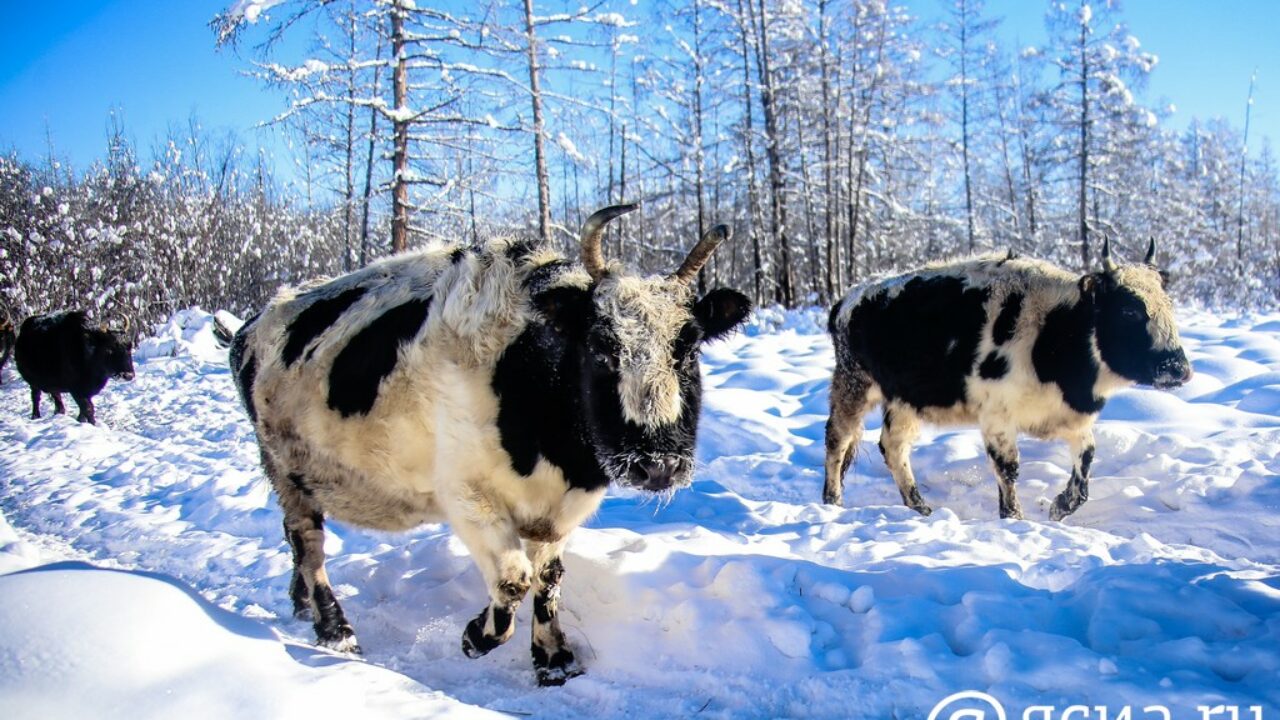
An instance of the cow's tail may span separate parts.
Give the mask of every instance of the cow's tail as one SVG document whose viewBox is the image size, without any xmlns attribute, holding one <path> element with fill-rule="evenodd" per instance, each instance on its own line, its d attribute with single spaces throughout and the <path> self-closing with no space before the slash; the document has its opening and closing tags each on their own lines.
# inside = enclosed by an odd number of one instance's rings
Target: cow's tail
<svg viewBox="0 0 1280 720">
<path fill-rule="evenodd" d="M 250 333 L 257 318 L 257 314 L 243 323 L 230 340 L 228 358 L 230 368 L 243 404 L 251 419 L 256 422 L 257 417 L 253 399 L 253 386 L 256 380 L 257 368 L 257 360 L 248 347 Z"/>
</svg>

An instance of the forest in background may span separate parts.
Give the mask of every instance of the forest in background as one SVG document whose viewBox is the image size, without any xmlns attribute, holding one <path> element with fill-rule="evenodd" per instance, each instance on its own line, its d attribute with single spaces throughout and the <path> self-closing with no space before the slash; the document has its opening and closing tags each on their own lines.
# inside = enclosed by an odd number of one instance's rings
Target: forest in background
<svg viewBox="0 0 1280 720">
<path fill-rule="evenodd" d="M 1046 2 L 1047 44 L 1006 48 L 979 0 L 944 0 L 944 14 L 927 22 L 880 0 L 601 0 L 587 6 L 553 0 L 416 3 L 411 0 L 240 0 L 213 20 L 210 42 L 284 98 L 280 116 L 262 119 L 289 136 L 297 154 L 287 181 L 265 154 L 246 155 L 237 137 L 210 135 L 194 121 L 157 141 L 144 161 L 117 122 L 111 122 L 104 160 L 77 173 L 56 158 L 0 156 L 0 302 L 14 315 L 79 306 L 148 323 L 192 304 L 243 312 L 259 305 L 282 283 L 349 270 L 394 251 L 433 242 L 473 242 L 492 233 L 533 234 L 575 253 L 577 227 L 601 205 L 642 199 L 645 207 L 610 231 L 606 254 L 642 271 L 670 271 L 705 228 L 726 222 L 736 233 L 704 271 L 704 284 L 736 286 L 763 304 L 826 304 L 869 276 L 948 256 L 1005 249 L 1053 260 L 1074 271 L 1093 269 L 1103 236 L 1133 261 L 1155 236 L 1178 299 L 1214 307 L 1267 308 L 1280 300 L 1280 172 L 1271 146 L 1246 153 L 1247 132 L 1224 121 L 1192 122 L 1186 130 L 1168 129 L 1169 110 L 1142 99 L 1145 79 L 1159 68 L 1113 2 Z"/>
</svg>

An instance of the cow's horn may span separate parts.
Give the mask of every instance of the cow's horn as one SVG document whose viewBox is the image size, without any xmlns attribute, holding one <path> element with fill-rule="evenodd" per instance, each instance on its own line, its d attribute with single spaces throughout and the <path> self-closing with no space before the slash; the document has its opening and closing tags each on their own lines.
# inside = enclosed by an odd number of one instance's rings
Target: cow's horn
<svg viewBox="0 0 1280 720">
<path fill-rule="evenodd" d="M 1154 265 L 1156 250 L 1156 243 L 1153 235 L 1149 240 L 1149 246 L 1144 261 L 1147 265 Z"/>
<path fill-rule="evenodd" d="M 732 233 L 731 229 L 726 225 L 720 224 L 706 232 L 684 260 L 681 265 L 669 278 L 680 281 L 686 284 L 691 283 L 719 245 L 730 237 Z"/>
<path fill-rule="evenodd" d="M 599 280 L 605 274 L 605 263 L 602 250 L 602 240 L 605 225 L 615 218 L 638 209 L 639 203 L 633 203 L 606 207 L 595 212 L 585 221 L 580 234 L 582 263 L 593 280 Z"/>
<path fill-rule="evenodd" d="M 1109 272 L 1113 272 L 1117 269 L 1117 265 L 1112 258 L 1110 245 L 1109 236 L 1104 235 L 1104 240 L 1102 250 L 1102 262 L 1104 271 Z"/>
</svg>

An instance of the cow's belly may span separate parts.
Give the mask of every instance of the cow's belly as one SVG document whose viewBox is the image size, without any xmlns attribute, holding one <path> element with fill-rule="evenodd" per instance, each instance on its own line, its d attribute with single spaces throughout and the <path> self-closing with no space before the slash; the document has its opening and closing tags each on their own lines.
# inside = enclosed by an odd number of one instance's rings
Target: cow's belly
<svg viewBox="0 0 1280 720">
<path fill-rule="evenodd" d="M 1066 438 L 1079 433 L 1092 422 L 1092 416 L 1079 413 L 1066 404 L 1057 387 L 1033 381 L 1019 382 L 1017 378 L 1004 382 L 988 382 L 971 377 L 968 393 L 972 415 L 977 422 L 993 426 L 1013 428 L 1020 432 L 1042 439 Z"/>
</svg>

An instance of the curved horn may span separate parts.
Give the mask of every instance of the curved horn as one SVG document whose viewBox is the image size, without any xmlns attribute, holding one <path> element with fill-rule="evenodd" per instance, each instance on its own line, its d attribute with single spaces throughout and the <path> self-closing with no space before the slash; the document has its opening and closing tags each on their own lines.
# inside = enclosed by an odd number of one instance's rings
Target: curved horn
<svg viewBox="0 0 1280 720">
<path fill-rule="evenodd" d="M 129 315 L 121 315 L 124 322 L 121 332 L 125 334 L 129 332 L 131 325 L 131 321 Z"/>
<path fill-rule="evenodd" d="M 1154 265 L 1156 250 L 1156 243 L 1154 237 L 1152 236 L 1149 241 L 1149 246 L 1144 261 L 1145 264 Z"/>
<path fill-rule="evenodd" d="M 605 272 L 605 264 L 601 244 L 605 225 L 615 218 L 638 209 L 640 203 L 633 203 L 606 207 L 595 212 L 585 222 L 580 233 L 581 251 L 581 260 L 586 269 L 593 280 L 599 280 Z"/>
<path fill-rule="evenodd" d="M 1107 273 L 1113 272 L 1117 269 L 1117 265 L 1112 258 L 1109 237 L 1110 236 L 1104 235 L 1104 241 L 1102 251 L 1102 263 L 1104 271 L 1109 272 Z"/>
<path fill-rule="evenodd" d="M 669 277 L 687 284 L 691 283 L 717 247 L 731 236 L 732 232 L 728 226 L 721 224 L 714 227 L 706 232 L 690 252 L 677 270 Z"/>
</svg>

